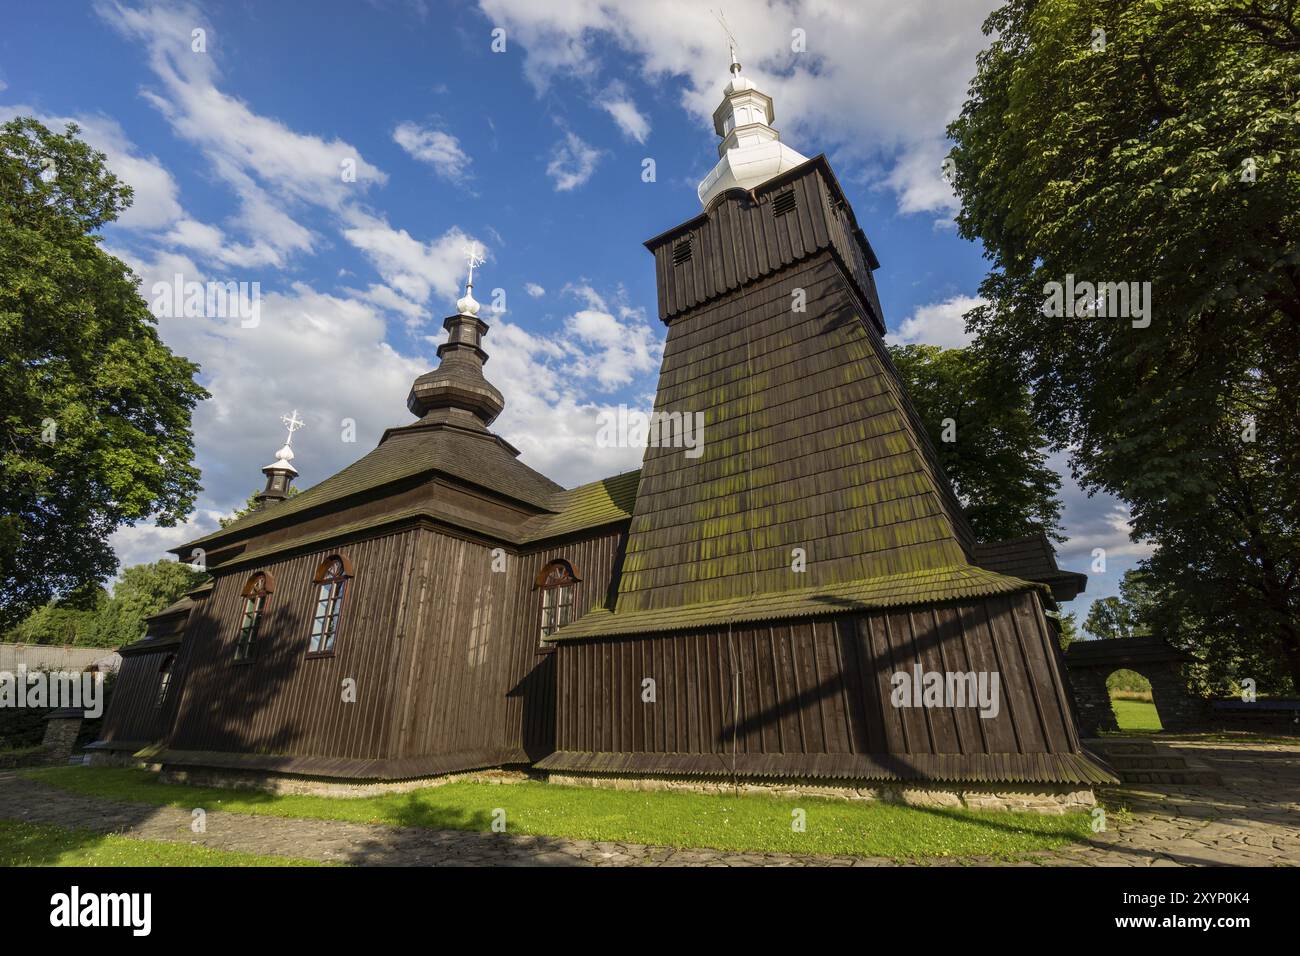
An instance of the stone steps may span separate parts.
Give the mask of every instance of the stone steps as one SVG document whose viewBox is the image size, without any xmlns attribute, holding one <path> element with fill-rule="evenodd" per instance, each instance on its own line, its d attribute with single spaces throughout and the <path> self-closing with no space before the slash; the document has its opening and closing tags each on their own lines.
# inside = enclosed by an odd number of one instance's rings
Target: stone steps
<svg viewBox="0 0 1300 956">
<path fill-rule="evenodd" d="M 1086 747 L 1102 756 L 1110 765 L 1124 783 L 1141 784 L 1161 784 L 1175 786 L 1223 786 L 1221 775 L 1204 761 L 1195 756 L 1149 739 L 1137 738 L 1094 738 L 1084 741 Z"/>
</svg>

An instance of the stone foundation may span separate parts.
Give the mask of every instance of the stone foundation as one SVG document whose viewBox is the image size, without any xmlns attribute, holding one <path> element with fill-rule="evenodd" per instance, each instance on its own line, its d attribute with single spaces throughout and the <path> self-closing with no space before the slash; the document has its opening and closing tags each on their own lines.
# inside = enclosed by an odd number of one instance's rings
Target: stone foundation
<svg viewBox="0 0 1300 956">
<path fill-rule="evenodd" d="M 1029 785 L 1022 787 L 1007 785 L 927 785 L 854 781 L 819 784 L 801 780 L 741 780 L 735 783 L 723 779 L 677 776 L 643 777 L 552 772 L 541 776 L 552 784 L 640 791 L 683 791 L 714 794 L 758 794 L 782 797 L 811 797 L 895 803 L 912 806 L 980 810 L 1005 810 L 1059 814 L 1088 809 L 1097 804 L 1092 789 L 1080 785 Z"/>
<path fill-rule="evenodd" d="M 94 753 L 91 766 L 132 766 L 159 772 L 160 782 L 288 794 L 351 798 L 409 792 L 463 781 L 507 785 L 531 780 L 565 786 L 599 787 L 632 791 L 681 791 L 722 795 L 761 795 L 781 797 L 810 797 L 895 803 L 912 806 L 980 810 L 1003 810 L 1059 814 L 1088 809 L 1097 804 L 1092 790 L 1078 785 L 927 785 L 857 781 L 819 783 L 790 779 L 728 781 L 724 779 L 680 776 L 632 776 L 494 769 L 470 771 L 398 781 L 351 781 L 249 770 L 179 767 L 150 764 L 123 754 Z"/>
<path fill-rule="evenodd" d="M 396 781 L 348 781 L 335 778 L 320 778 L 260 771 L 211 768 L 170 767 L 162 767 L 159 777 L 160 782 L 224 788 L 254 790 L 270 793 L 350 798 L 374 796 L 431 788 L 462 781 L 497 784 L 515 784 L 530 778 L 524 771 L 495 769 L 470 771 Z"/>
<path fill-rule="evenodd" d="M 129 752 L 120 751 L 94 750 L 87 753 L 86 765 L 92 767 L 105 767 L 139 769 L 155 771 L 161 770 L 161 765 L 137 758 Z"/>
</svg>

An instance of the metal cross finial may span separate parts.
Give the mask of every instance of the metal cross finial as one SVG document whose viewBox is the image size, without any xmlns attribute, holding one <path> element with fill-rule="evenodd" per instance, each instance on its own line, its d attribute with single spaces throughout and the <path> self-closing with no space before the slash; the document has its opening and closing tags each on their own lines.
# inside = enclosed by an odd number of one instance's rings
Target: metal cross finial
<svg viewBox="0 0 1300 956">
<path fill-rule="evenodd" d="M 714 13 L 715 19 L 717 19 L 727 38 L 729 46 L 731 61 L 730 72 L 737 75 L 741 70 L 741 65 L 738 60 L 737 51 L 738 44 L 733 34 L 725 20 L 724 14 L 720 10 Z"/>
<path fill-rule="evenodd" d="M 287 416 L 281 416 L 281 420 L 288 430 L 288 437 L 286 441 L 286 445 L 291 445 L 292 437 L 294 432 L 304 426 L 305 422 L 297 418 L 297 410 L 295 409 Z"/>
<path fill-rule="evenodd" d="M 485 259 L 480 253 L 477 243 L 471 242 L 466 244 L 464 251 L 468 265 L 468 272 L 467 289 L 472 288 L 473 280 L 473 271 L 475 267 L 484 263 Z"/>
</svg>

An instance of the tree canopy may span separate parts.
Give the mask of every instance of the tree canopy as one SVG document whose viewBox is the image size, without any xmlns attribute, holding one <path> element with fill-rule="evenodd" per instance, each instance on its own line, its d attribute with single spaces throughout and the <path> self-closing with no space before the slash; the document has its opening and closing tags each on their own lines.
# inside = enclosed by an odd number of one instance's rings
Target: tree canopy
<svg viewBox="0 0 1300 956">
<path fill-rule="evenodd" d="M 187 564 L 171 560 L 161 560 L 155 563 L 135 565 L 124 569 L 110 596 L 102 587 L 84 588 L 64 599 L 50 602 L 34 610 L 20 623 L 5 634 L 4 641 L 48 645 L 65 644 L 99 647 L 119 647 L 137 640 L 145 633 L 146 618 L 168 606 L 209 578 Z"/>
<path fill-rule="evenodd" d="M 102 249 L 97 232 L 131 203 L 131 191 L 106 168 L 105 158 L 78 138 L 75 124 L 57 134 L 29 117 L 0 124 L 0 395 L 0 628 L 10 626 L 52 598 L 113 574 L 117 564 L 107 538 L 121 524 L 153 516 L 161 525 L 175 524 L 192 510 L 200 475 L 192 463 L 191 410 L 207 394 L 193 379 L 199 367 L 169 351 L 160 340 L 132 270 Z"/>
<path fill-rule="evenodd" d="M 242 506 L 237 507 L 230 514 L 219 517 L 218 521 L 220 528 L 226 528 L 240 519 L 258 509 L 257 495 L 261 492 L 254 490 L 248 497 Z M 290 486 L 286 498 L 292 498 L 301 492 L 297 486 Z M 274 507 L 275 502 L 267 502 L 266 507 Z"/>
<path fill-rule="evenodd" d="M 1295 0 L 1012 0 L 989 16 L 985 29 L 991 36 L 960 118 L 951 125 L 961 235 L 982 241 L 992 267 L 980 290 L 988 303 L 967 316 L 979 347 L 1006 364 L 1032 392 L 1034 418 L 1056 447 L 1071 449 L 1071 465 L 1085 489 L 1111 492 L 1130 504 L 1134 536 L 1153 541 L 1158 551 L 1148 565 L 1184 619 L 1269 637 L 1273 669 L 1300 683 L 1300 388 L 1300 84 L 1300 17 Z M 1145 318 L 1043 314 L 1051 282 L 1151 283 Z"/>
<path fill-rule="evenodd" d="M 1030 414 L 1030 397 L 1024 388 L 1008 382 L 1004 369 L 974 349 L 946 349 L 928 345 L 890 346 L 890 354 L 909 396 L 917 410 L 977 537 L 984 542 L 1023 536 L 1041 530 L 1055 537 L 1060 513 L 1059 476 L 1045 464 L 1045 438 Z"/>
</svg>

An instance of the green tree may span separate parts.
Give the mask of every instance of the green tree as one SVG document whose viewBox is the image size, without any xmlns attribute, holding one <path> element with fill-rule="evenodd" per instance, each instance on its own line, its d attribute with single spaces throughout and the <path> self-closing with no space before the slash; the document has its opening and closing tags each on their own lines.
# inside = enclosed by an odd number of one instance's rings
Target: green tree
<svg viewBox="0 0 1300 956">
<path fill-rule="evenodd" d="M 1076 612 L 1071 612 L 1059 616 L 1060 631 L 1058 638 L 1060 648 L 1063 652 L 1074 642 L 1081 639 Z"/>
<path fill-rule="evenodd" d="M 208 579 L 208 574 L 196 570 L 188 564 L 172 560 L 161 560 L 150 564 L 141 564 L 126 568 L 114 588 L 112 599 L 104 604 L 81 635 L 78 643 L 103 647 L 119 647 L 139 639 L 144 635 L 147 617 L 165 608 Z"/>
<path fill-rule="evenodd" d="M 259 508 L 255 497 L 261 492 L 254 490 L 248 497 L 243 505 L 237 508 L 228 515 L 218 518 L 219 526 L 225 528 Z M 287 497 L 291 498 L 297 495 L 300 489 L 295 486 L 290 486 Z M 269 503 L 267 507 L 274 507 Z"/>
<path fill-rule="evenodd" d="M 1180 614 L 1209 625 L 1269 635 L 1272 670 L 1300 684 L 1300 388 L 1300 81 L 1300 18 L 1296 3 L 1247 0 L 1013 0 L 989 16 L 990 47 L 981 54 L 968 101 L 951 129 L 961 235 L 982 241 L 993 266 L 980 289 L 988 303 L 967 316 L 979 347 L 1002 360 L 1032 392 L 1034 416 L 1055 447 L 1071 449 L 1071 465 L 1085 489 L 1113 492 L 1130 505 L 1134 534 L 1158 546 L 1150 566 L 1177 595 Z M 1073 276 L 1077 281 L 1151 283 L 1145 315 L 1119 318 L 1043 314 L 1051 284 Z"/>
<path fill-rule="evenodd" d="M 1127 570 L 1121 580 L 1118 597 L 1108 597 L 1093 601 L 1084 624 L 1084 630 L 1095 639 L 1142 637 L 1151 636 L 1158 631 L 1157 621 L 1164 623 L 1158 612 L 1158 604 L 1163 598 L 1156 590 L 1156 579 L 1147 571 L 1140 567 Z M 1176 633 L 1155 634 L 1176 643 Z"/>
<path fill-rule="evenodd" d="M 1030 397 L 1023 388 L 1008 387 L 1004 370 L 975 349 L 946 349 L 928 345 L 890 346 L 890 355 L 913 402 L 977 537 L 983 541 L 1001 540 L 1043 531 L 1060 540 L 1057 528 L 1060 513 L 1059 478 L 1046 464 L 1042 449 L 1047 441 L 1029 413 Z"/>
<path fill-rule="evenodd" d="M 82 636 L 88 632 L 94 620 L 110 599 L 109 593 L 96 582 L 93 586 L 83 587 L 61 600 L 53 601 L 35 609 L 22 621 L 6 633 L 4 637 L 5 642 L 43 645 L 67 645 L 81 643 Z"/>
<path fill-rule="evenodd" d="M 97 231 L 129 205 L 132 191 L 107 169 L 104 156 L 80 141 L 75 124 L 58 134 L 27 117 L 0 125 L 0 429 L 0 628 L 10 626 L 53 597 L 112 574 L 117 564 L 107 538 L 121 524 L 153 515 L 161 525 L 172 525 L 189 513 L 200 485 L 192 459 L 191 411 L 207 393 L 193 381 L 197 366 L 173 354 L 160 342 L 136 277 L 124 263 L 103 251 Z"/>
<path fill-rule="evenodd" d="M 1112 596 L 1093 601 L 1083 626 L 1085 631 L 1094 639 L 1123 639 L 1133 637 L 1134 622 L 1131 609 L 1118 598 Z"/>
<path fill-rule="evenodd" d="M 144 635 L 146 618 L 168 606 L 208 579 L 208 574 L 194 570 L 190 565 L 170 560 L 126 567 L 110 595 L 99 585 L 82 589 L 65 599 L 51 602 L 31 612 L 26 619 L 6 633 L 5 641 L 41 644 L 69 644 L 98 647 L 119 647 L 139 639 Z"/>
</svg>

